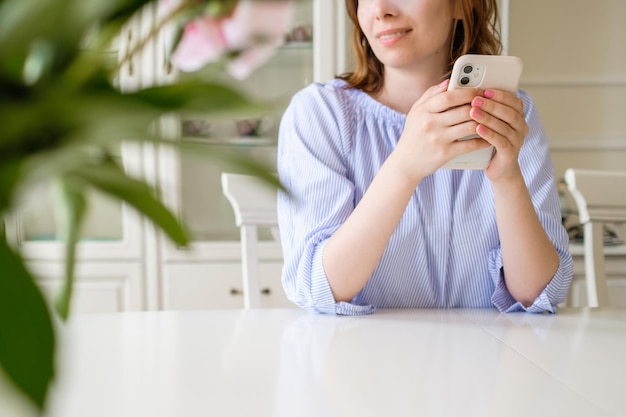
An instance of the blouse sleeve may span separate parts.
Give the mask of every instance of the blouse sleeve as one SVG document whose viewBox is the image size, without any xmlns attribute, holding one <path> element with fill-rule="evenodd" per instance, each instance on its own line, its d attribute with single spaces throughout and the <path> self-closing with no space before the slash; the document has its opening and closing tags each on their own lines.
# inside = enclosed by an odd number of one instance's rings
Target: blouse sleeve
<svg viewBox="0 0 626 417">
<path fill-rule="evenodd" d="M 287 296 L 294 303 L 306 309 L 320 313 L 355 315 L 371 313 L 374 309 L 371 305 L 360 305 L 356 303 L 335 302 L 322 262 L 322 254 L 326 242 L 354 210 L 354 185 L 349 179 L 346 161 L 351 145 L 352 118 L 342 98 L 343 93 L 339 88 L 326 84 L 313 84 L 295 95 L 283 115 L 279 131 L 277 165 L 279 178 L 286 192 L 279 192 L 277 203 L 280 234 L 284 260 L 282 283 Z"/>
<path fill-rule="evenodd" d="M 524 311 L 536 313 L 547 312 L 556 312 L 557 306 L 565 300 L 573 275 L 573 263 L 569 248 L 569 239 L 566 231 L 562 224 L 561 214 L 553 167 L 549 152 L 548 142 L 538 113 L 530 96 L 521 90 L 519 96 L 523 99 L 526 112 L 526 120 L 529 127 L 529 132 L 522 147 L 519 158 L 519 162 L 536 212 L 543 227 L 556 250 L 560 259 L 559 266 L 555 274 L 547 286 L 529 307 L 525 307 L 511 296 L 505 285 L 501 248 L 492 251 L 490 259 L 490 273 L 495 284 L 495 291 L 492 297 L 493 304 L 502 312 Z"/>
</svg>

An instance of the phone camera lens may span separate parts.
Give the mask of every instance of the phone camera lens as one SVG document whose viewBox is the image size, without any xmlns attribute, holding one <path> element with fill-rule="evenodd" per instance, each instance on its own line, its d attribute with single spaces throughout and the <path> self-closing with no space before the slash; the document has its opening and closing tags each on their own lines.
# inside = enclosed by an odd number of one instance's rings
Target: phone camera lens
<svg viewBox="0 0 626 417">
<path fill-rule="evenodd" d="M 463 77 L 460 79 L 460 83 L 463 85 L 467 85 L 470 81 L 470 78 L 468 77 Z"/>
<path fill-rule="evenodd" d="M 471 65 L 467 65 L 463 68 L 463 72 L 466 74 L 468 74 L 472 72 L 473 71 L 473 67 Z"/>
</svg>

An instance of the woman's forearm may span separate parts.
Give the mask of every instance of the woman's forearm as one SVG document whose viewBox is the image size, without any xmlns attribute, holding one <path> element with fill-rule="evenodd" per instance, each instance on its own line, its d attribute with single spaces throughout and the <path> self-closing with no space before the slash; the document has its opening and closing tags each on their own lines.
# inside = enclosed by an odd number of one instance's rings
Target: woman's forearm
<svg viewBox="0 0 626 417">
<path fill-rule="evenodd" d="M 324 269 L 336 301 L 350 301 L 366 284 L 381 258 L 392 234 L 398 224 L 417 185 L 399 171 L 392 155 L 382 167 L 354 211 L 346 221 L 333 235 L 325 245 L 323 256 Z"/>
<path fill-rule="evenodd" d="M 559 257 L 553 245 L 549 239 L 536 213 L 522 175 L 520 171 L 510 180 L 499 183 L 492 183 L 494 192 L 497 224 L 501 242 L 505 282 L 508 290 L 515 299 L 526 306 L 531 305 L 535 299 L 543 290 L 557 271 L 559 264 Z"/>
</svg>

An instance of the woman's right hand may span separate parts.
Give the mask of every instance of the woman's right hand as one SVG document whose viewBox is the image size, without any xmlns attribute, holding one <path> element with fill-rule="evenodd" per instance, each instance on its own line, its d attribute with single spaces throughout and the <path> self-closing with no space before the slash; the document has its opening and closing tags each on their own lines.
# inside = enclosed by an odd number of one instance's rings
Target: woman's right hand
<svg viewBox="0 0 626 417">
<path fill-rule="evenodd" d="M 447 91 L 448 80 L 429 88 L 411 108 L 406 118 L 404 129 L 393 156 L 402 172 L 417 185 L 425 177 L 429 175 L 453 158 L 464 153 L 488 147 L 489 143 L 482 139 L 456 140 L 476 133 L 477 123 L 469 115 L 472 99 L 481 94 L 480 90 L 472 88 L 458 89 Z"/>
</svg>

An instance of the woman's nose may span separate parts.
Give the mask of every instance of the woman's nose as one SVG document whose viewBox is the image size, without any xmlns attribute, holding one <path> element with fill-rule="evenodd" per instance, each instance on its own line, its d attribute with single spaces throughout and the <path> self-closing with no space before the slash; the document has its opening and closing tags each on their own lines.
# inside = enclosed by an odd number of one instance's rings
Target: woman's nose
<svg viewBox="0 0 626 417">
<path fill-rule="evenodd" d="M 396 4 L 396 0 L 373 0 L 374 13 L 377 18 L 382 19 L 397 16 L 399 9 Z"/>
</svg>

